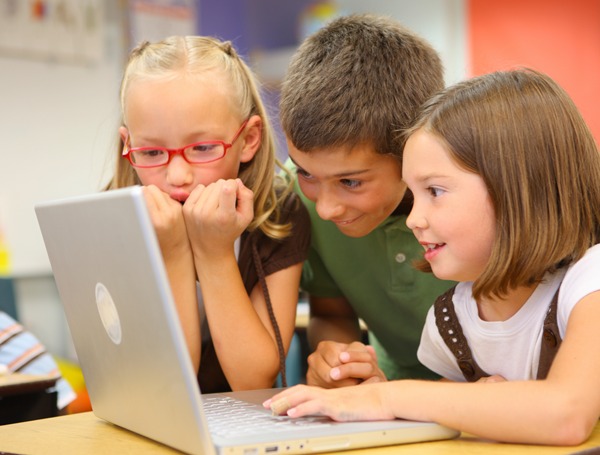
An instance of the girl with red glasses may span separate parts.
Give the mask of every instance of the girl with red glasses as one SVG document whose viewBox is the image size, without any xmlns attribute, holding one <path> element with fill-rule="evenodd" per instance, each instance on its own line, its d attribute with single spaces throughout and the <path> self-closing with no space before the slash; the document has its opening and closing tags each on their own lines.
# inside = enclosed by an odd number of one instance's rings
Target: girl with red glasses
<svg viewBox="0 0 600 455">
<path fill-rule="evenodd" d="M 115 173 L 106 189 L 142 184 L 162 251 L 192 361 L 203 392 L 266 388 L 271 387 L 281 371 L 285 385 L 285 357 L 293 335 L 301 269 L 310 243 L 310 223 L 305 209 L 286 182 L 276 175 L 277 160 L 272 129 L 253 74 L 231 45 L 209 37 L 169 37 L 158 43 L 144 42 L 132 51 L 124 73 L 120 92 L 122 121 Z"/>
</svg>

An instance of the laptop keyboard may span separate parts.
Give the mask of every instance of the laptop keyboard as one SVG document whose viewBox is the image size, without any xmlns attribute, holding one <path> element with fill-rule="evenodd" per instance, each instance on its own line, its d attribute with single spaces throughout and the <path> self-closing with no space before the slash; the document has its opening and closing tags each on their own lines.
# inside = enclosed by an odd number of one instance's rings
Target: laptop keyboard
<svg viewBox="0 0 600 455">
<path fill-rule="evenodd" d="M 228 397 L 211 397 L 203 399 L 203 406 L 211 433 L 222 437 L 237 436 L 249 434 L 269 433 L 295 431 L 305 431 L 316 427 L 330 426 L 332 421 L 325 417 L 313 416 L 293 419 L 287 416 L 274 416 L 267 410 L 263 410 L 250 403 Z"/>
</svg>

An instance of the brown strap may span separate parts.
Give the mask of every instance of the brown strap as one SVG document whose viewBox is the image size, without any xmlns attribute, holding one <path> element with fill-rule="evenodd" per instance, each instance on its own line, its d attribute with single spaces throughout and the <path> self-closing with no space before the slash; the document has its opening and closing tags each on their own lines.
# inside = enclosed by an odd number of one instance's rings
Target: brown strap
<svg viewBox="0 0 600 455">
<path fill-rule="evenodd" d="M 286 369 L 285 361 L 286 359 L 285 352 L 279 327 L 273 310 L 267 285 L 264 271 L 255 240 L 256 236 L 253 236 L 252 245 L 252 255 L 262 289 L 270 319 L 274 330 L 279 354 L 280 371 L 282 386 L 287 388 Z"/>
<path fill-rule="evenodd" d="M 434 310 L 436 322 L 439 332 L 445 343 L 456 358 L 458 365 L 466 380 L 473 383 L 483 377 L 489 376 L 489 374 L 482 370 L 473 358 L 472 354 L 455 312 L 452 297 L 455 290 L 454 286 L 437 298 L 434 304 Z"/>
<path fill-rule="evenodd" d="M 473 382 L 490 375 L 481 369 L 474 359 L 455 312 L 452 297 L 456 288 L 453 287 L 437 298 L 434 304 L 434 311 L 439 332 L 445 343 L 457 359 L 458 365 L 467 381 Z M 545 379 L 561 342 L 557 321 L 557 311 L 558 289 L 550 304 L 544 323 L 543 335 L 538 368 L 537 379 Z"/>
<path fill-rule="evenodd" d="M 550 369 L 552 363 L 562 341 L 558 328 L 557 317 L 557 306 L 559 289 L 557 290 L 549 307 L 544 323 L 540 356 L 538 366 L 537 379 L 545 379 Z"/>
</svg>

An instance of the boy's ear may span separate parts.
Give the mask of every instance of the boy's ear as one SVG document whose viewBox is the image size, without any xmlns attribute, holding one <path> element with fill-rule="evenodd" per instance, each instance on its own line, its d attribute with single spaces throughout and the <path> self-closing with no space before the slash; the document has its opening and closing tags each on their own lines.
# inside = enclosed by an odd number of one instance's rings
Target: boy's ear
<svg viewBox="0 0 600 455">
<path fill-rule="evenodd" d="M 240 161 L 244 163 L 249 162 L 254 156 L 260 148 L 262 140 L 262 131 L 263 123 L 261 117 L 257 115 L 253 115 L 249 119 L 242 137 L 244 142 L 242 151 Z"/>
</svg>

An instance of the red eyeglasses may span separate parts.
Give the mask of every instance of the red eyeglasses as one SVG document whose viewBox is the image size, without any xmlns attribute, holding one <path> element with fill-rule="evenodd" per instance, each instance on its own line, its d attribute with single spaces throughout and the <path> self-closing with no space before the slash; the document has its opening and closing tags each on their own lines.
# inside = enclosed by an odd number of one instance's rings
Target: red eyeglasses
<svg viewBox="0 0 600 455">
<path fill-rule="evenodd" d="M 191 164 L 206 164 L 223 158 L 229 148 L 231 148 L 242 132 L 248 121 L 248 118 L 242 124 L 229 143 L 221 141 L 203 141 L 187 145 L 181 148 L 173 149 L 162 147 L 137 147 L 133 148 L 129 147 L 129 137 L 127 138 L 125 147 L 122 156 L 128 159 L 131 164 L 135 167 L 142 168 L 147 168 L 158 167 L 166 165 L 170 162 L 174 154 L 181 154 L 186 161 Z"/>
</svg>

